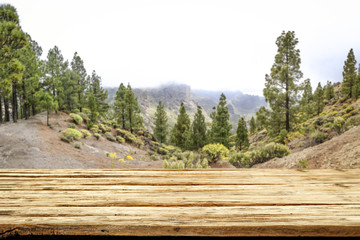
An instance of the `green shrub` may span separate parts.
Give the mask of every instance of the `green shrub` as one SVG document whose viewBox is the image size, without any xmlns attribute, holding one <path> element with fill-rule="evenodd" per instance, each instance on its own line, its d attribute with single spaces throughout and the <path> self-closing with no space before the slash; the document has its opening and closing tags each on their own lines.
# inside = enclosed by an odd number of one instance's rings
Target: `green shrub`
<svg viewBox="0 0 360 240">
<path fill-rule="evenodd" d="M 78 113 L 78 115 L 82 118 L 85 123 L 91 122 L 90 121 L 90 119 L 86 113 L 82 112 Z"/>
<path fill-rule="evenodd" d="M 70 113 L 70 116 L 74 122 L 74 123 L 78 125 L 82 123 L 83 121 L 82 117 L 79 115 L 74 113 Z"/>
<path fill-rule="evenodd" d="M 98 127 L 103 133 L 111 132 L 112 128 L 109 126 L 103 124 L 99 124 Z"/>
<path fill-rule="evenodd" d="M 319 144 L 322 143 L 327 139 L 327 135 L 323 132 L 319 131 L 314 131 L 316 132 L 312 133 L 310 137 L 314 142 Z"/>
<path fill-rule="evenodd" d="M 74 145 L 75 148 L 80 149 L 81 149 L 81 142 L 75 142 Z"/>
<path fill-rule="evenodd" d="M 336 117 L 334 121 L 334 125 L 333 126 L 335 130 L 339 133 L 343 132 L 344 131 L 344 127 L 345 121 L 342 117 Z"/>
<path fill-rule="evenodd" d="M 306 159 L 298 159 L 298 166 L 297 167 L 301 169 L 309 168 L 308 167 L 308 163 Z"/>
<path fill-rule="evenodd" d="M 290 151 L 286 145 L 280 144 L 272 142 L 263 147 L 254 151 L 250 152 L 250 157 L 252 160 L 254 165 L 255 164 L 262 163 L 272 159 L 275 158 L 281 158 L 290 154 Z"/>
<path fill-rule="evenodd" d="M 96 133 L 93 134 L 96 139 L 99 140 L 101 136 L 100 134 Z"/>
<path fill-rule="evenodd" d="M 352 106 L 350 106 L 345 109 L 346 113 L 349 113 L 354 110 L 354 107 Z"/>
<path fill-rule="evenodd" d="M 202 148 L 202 152 L 209 158 L 211 162 L 215 162 L 221 159 L 226 159 L 229 155 L 229 151 L 224 145 L 217 143 L 215 144 L 209 144 L 205 146 Z"/>
<path fill-rule="evenodd" d="M 124 143 L 125 141 L 125 139 L 120 136 L 118 136 L 116 137 L 116 141 L 118 141 L 120 143 Z"/>
<path fill-rule="evenodd" d="M 164 160 L 164 168 L 167 169 L 184 169 L 185 167 L 184 163 L 181 161 L 168 162 L 167 160 Z"/>
<path fill-rule="evenodd" d="M 123 129 L 117 128 L 116 130 L 117 136 L 122 136 L 127 142 L 132 143 L 136 142 L 136 138 L 132 133 L 128 131 Z"/>
<path fill-rule="evenodd" d="M 69 143 L 73 141 L 73 140 L 77 140 L 81 139 L 82 135 L 82 133 L 75 129 L 69 128 L 67 129 L 62 131 L 60 135 L 61 140 L 62 140 Z"/>
<path fill-rule="evenodd" d="M 287 137 L 288 133 L 285 129 L 282 129 L 279 134 L 278 144 L 279 143 L 284 144 Z"/>
<path fill-rule="evenodd" d="M 353 116 L 347 119 L 344 125 L 344 128 L 347 130 L 354 126 L 356 126 L 360 125 L 360 115 L 357 115 Z"/>
<path fill-rule="evenodd" d="M 157 153 L 158 153 L 162 155 L 169 155 L 170 153 L 168 150 L 162 147 L 158 147 L 157 149 Z"/>
<path fill-rule="evenodd" d="M 113 135 L 109 133 L 105 133 L 106 139 L 112 142 L 115 142 L 116 140 L 116 139 Z"/>
<path fill-rule="evenodd" d="M 151 155 L 150 158 L 150 160 L 154 161 L 158 160 L 158 157 L 155 155 Z"/>
<path fill-rule="evenodd" d="M 248 153 L 237 152 L 237 153 L 231 155 L 229 162 L 234 166 L 238 168 L 250 168 L 252 165 L 252 160 L 249 155 Z"/>
<path fill-rule="evenodd" d="M 100 131 L 98 125 L 93 125 L 90 130 L 91 132 L 95 133 L 99 133 Z"/>
<path fill-rule="evenodd" d="M 138 146 L 136 147 L 140 147 L 144 146 L 144 143 L 141 139 L 137 138 L 136 139 L 134 143 Z"/>
<path fill-rule="evenodd" d="M 84 138 L 89 137 L 87 136 L 91 136 L 91 134 L 88 130 L 82 129 L 81 132 Z"/>
<path fill-rule="evenodd" d="M 73 123 L 69 123 L 68 126 L 69 128 L 76 129 L 76 125 Z"/>
<path fill-rule="evenodd" d="M 286 135 L 288 136 L 286 137 L 285 142 L 286 144 L 289 143 L 295 139 L 298 139 L 306 137 L 301 133 L 298 131 L 294 132 L 292 132 Z"/>
</svg>

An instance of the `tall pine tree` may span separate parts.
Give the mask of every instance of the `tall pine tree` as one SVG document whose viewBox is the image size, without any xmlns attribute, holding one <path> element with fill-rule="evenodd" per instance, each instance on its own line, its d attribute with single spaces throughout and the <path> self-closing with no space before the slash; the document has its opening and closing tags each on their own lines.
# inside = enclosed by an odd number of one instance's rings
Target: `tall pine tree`
<svg viewBox="0 0 360 240">
<path fill-rule="evenodd" d="M 85 69 L 83 60 L 81 58 L 76 51 L 71 62 L 71 68 L 74 73 L 78 75 L 77 80 L 78 78 L 77 90 L 79 109 L 81 113 L 82 111 L 83 106 L 84 107 L 86 103 L 85 98 L 85 90 L 88 88 L 89 84 L 87 77 L 86 69 Z"/>
<path fill-rule="evenodd" d="M 171 131 L 171 141 L 174 145 L 179 147 L 184 150 L 186 149 L 190 130 L 190 119 L 187 113 L 183 102 L 182 102 L 179 110 L 179 114 L 177 117 L 177 121 L 173 127 Z"/>
<path fill-rule="evenodd" d="M 141 116 L 141 111 L 134 93 L 129 83 L 128 85 L 125 94 L 124 98 L 125 98 L 125 114 L 127 121 L 127 125 L 126 123 L 125 128 L 133 132 L 133 130 L 143 128 L 143 120 Z"/>
<path fill-rule="evenodd" d="M 295 31 L 288 31 L 287 33 L 283 32 L 277 39 L 276 44 L 278 48 L 274 63 L 271 69 L 271 73 L 265 76 L 266 81 L 265 85 L 264 94 L 266 100 L 269 104 L 272 110 L 271 118 L 273 131 L 274 134 L 279 134 L 284 125 L 287 132 L 289 132 L 291 128 L 291 124 L 294 118 L 293 116 L 295 107 L 298 103 L 297 96 L 299 88 L 298 81 L 302 78 L 303 74 L 300 70 L 300 65 L 301 61 L 300 56 L 300 50 L 296 49 L 296 45 L 298 44 L 298 40 L 295 36 Z M 282 116 L 285 116 L 284 120 Z"/>
<path fill-rule="evenodd" d="M 236 147 L 241 151 L 249 147 L 248 128 L 247 130 L 246 122 L 243 117 L 240 120 L 239 118 L 236 134 Z"/>
<path fill-rule="evenodd" d="M 9 4 L 1 4 L 0 7 L 0 102 L 2 97 L 4 101 L 5 121 L 10 121 L 9 100 L 11 97 L 12 107 L 12 117 L 14 122 L 16 122 L 18 117 L 17 115 L 18 107 L 17 84 L 21 81 L 23 73 L 25 69 L 20 60 L 20 50 L 28 44 L 26 35 L 22 30 L 19 23 L 19 18 L 16 9 Z M 0 121 L 2 121 L 2 106 L 0 105 Z"/>
<path fill-rule="evenodd" d="M 157 109 L 155 115 L 155 122 L 154 135 L 159 142 L 161 143 L 165 143 L 167 142 L 168 126 L 167 120 L 168 120 L 166 112 L 163 105 L 160 100 L 160 102 L 158 104 Z"/>
<path fill-rule="evenodd" d="M 250 121 L 250 134 L 253 134 L 256 130 L 256 122 L 254 117 L 252 117 Z"/>
<path fill-rule="evenodd" d="M 116 93 L 114 107 L 115 112 L 115 116 L 117 120 L 117 122 L 123 130 L 124 128 L 125 130 L 126 120 L 126 114 L 125 105 L 126 107 L 125 99 L 125 95 L 127 90 L 123 83 L 121 83 Z"/>
<path fill-rule="evenodd" d="M 257 127 L 260 131 L 261 130 L 267 127 L 268 125 L 270 114 L 269 110 L 267 109 L 263 106 L 261 106 L 259 110 L 256 113 L 256 119 Z"/>
<path fill-rule="evenodd" d="M 230 146 L 230 138 L 231 132 L 230 132 L 232 127 L 230 123 L 229 122 L 229 116 L 230 118 L 228 107 L 227 108 L 226 96 L 222 93 L 220 97 L 219 102 L 217 106 L 216 111 L 213 122 L 212 123 L 211 133 L 212 139 L 210 140 L 214 143 L 219 143 L 229 148 Z"/>
<path fill-rule="evenodd" d="M 343 69 L 343 79 L 341 91 L 346 97 L 347 98 L 352 98 L 354 97 L 353 93 L 354 89 L 354 86 L 356 86 L 356 82 L 357 78 L 356 73 L 356 62 L 353 50 L 351 48 L 347 56 L 347 59 L 344 64 Z"/>
<path fill-rule="evenodd" d="M 197 150 L 203 147 L 207 142 L 207 132 L 205 120 L 205 117 L 202 112 L 202 108 L 199 106 L 197 106 L 197 111 L 195 114 L 194 119 L 191 126 L 191 134 L 190 138 L 191 142 L 191 147 L 193 150 Z"/>
<path fill-rule="evenodd" d="M 310 79 L 305 79 L 302 88 L 303 92 L 302 97 L 300 101 L 300 105 L 301 111 L 305 113 L 307 116 L 308 117 L 312 115 L 313 113 L 313 109 L 312 104 L 311 104 L 313 100 L 312 87 L 310 81 Z"/>
<path fill-rule="evenodd" d="M 319 82 L 317 87 L 314 93 L 314 108 L 316 112 L 317 115 L 319 115 L 322 111 L 324 107 L 324 94 L 323 89 L 320 82 Z"/>
<path fill-rule="evenodd" d="M 109 105 L 106 101 L 106 100 L 108 97 L 108 92 L 105 90 L 104 89 L 101 84 L 101 77 L 96 74 L 95 70 L 93 70 L 91 77 L 89 77 L 90 88 L 89 91 L 90 91 L 95 95 L 97 107 L 99 114 L 103 115 L 104 114 L 108 111 L 109 107 Z"/>
<path fill-rule="evenodd" d="M 335 97 L 334 88 L 331 82 L 332 81 L 327 81 L 327 83 L 324 90 L 324 97 L 326 100 L 330 100 Z"/>
</svg>

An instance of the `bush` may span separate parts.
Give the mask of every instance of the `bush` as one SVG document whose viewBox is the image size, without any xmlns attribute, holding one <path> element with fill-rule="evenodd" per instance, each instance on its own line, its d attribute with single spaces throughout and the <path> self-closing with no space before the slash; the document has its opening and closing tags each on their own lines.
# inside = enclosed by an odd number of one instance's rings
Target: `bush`
<svg viewBox="0 0 360 240">
<path fill-rule="evenodd" d="M 88 115 L 83 112 L 81 112 L 77 114 L 82 118 L 85 123 L 89 123 L 90 121 L 90 117 L 89 119 Z"/>
<path fill-rule="evenodd" d="M 345 109 L 346 113 L 349 113 L 354 110 L 354 107 L 352 106 L 350 106 Z"/>
<path fill-rule="evenodd" d="M 82 117 L 79 115 L 74 113 L 70 113 L 70 117 L 71 117 L 75 124 L 77 124 L 77 125 L 82 123 L 83 121 Z"/>
<path fill-rule="evenodd" d="M 81 139 L 82 135 L 82 133 L 75 129 L 69 128 L 67 129 L 62 131 L 60 136 L 61 140 L 65 141 L 66 142 L 70 143 L 74 140 L 78 140 Z"/>
<path fill-rule="evenodd" d="M 250 152 L 250 157 L 252 160 L 254 165 L 255 164 L 262 163 L 272 159 L 275 158 L 281 158 L 290 154 L 290 152 L 289 148 L 282 144 L 271 142 L 263 147 L 254 151 Z"/>
<path fill-rule="evenodd" d="M 252 165 L 252 160 L 249 155 L 250 154 L 246 153 L 239 152 L 232 155 L 231 156 L 229 160 L 229 162 L 233 165 L 238 168 L 250 168 Z"/>
<path fill-rule="evenodd" d="M 69 123 L 68 126 L 68 128 L 76 129 L 76 125 L 73 123 Z"/>
<path fill-rule="evenodd" d="M 224 145 L 217 143 L 215 144 L 209 144 L 205 146 L 202 148 L 202 152 L 210 159 L 210 162 L 216 162 L 221 159 L 226 159 L 229 155 L 229 151 Z"/>
<path fill-rule="evenodd" d="M 150 160 L 154 161 L 158 160 L 158 157 L 155 155 L 151 155 L 150 158 Z"/>
<path fill-rule="evenodd" d="M 106 139 L 112 142 L 115 142 L 116 140 L 116 138 L 112 135 L 109 133 L 105 133 Z"/>
<path fill-rule="evenodd" d="M 298 159 L 298 166 L 297 167 L 301 169 L 308 168 L 308 163 L 306 159 Z"/>
<path fill-rule="evenodd" d="M 123 129 L 117 128 L 116 130 L 117 136 L 121 136 L 127 141 L 130 143 L 132 143 L 136 142 L 136 138 L 132 133 L 128 131 Z"/>
<path fill-rule="evenodd" d="M 120 143 L 124 143 L 125 141 L 125 139 L 120 136 L 118 136 L 116 137 L 116 141 L 118 141 Z"/>
<path fill-rule="evenodd" d="M 320 131 L 314 131 L 316 132 L 312 133 L 310 137 L 314 142 L 319 144 L 324 142 L 326 140 L 327 136 L 326 134 Z"/>
<path fill-rule="evenodd" d="M 279 134 L 279 138 L 278 143 L 284 144 L 287 137 L 288 133 L 285 129 L 282 129 Z"/>
<path fill-rule="evenodd" d="M 81 142 L 75 142 L 74 145 L 75 148 L 80 149 L 81 149 Z"/>
<path fill-rule="evenodd" d="M 98 127 L 103 133 L 111 132 L 112 128 L 109 126 L 103 124 L 99 124 Z"/>
<path fill-rule="evenodd" d="M 335 130 L 339 133 L 343 132 L 344 128 L 345 120 L 341 117 L 336 117 L 334 121 L 334 125 L 333 126 Z"/>
<path fill-rule="evenodd" d="M 89 137 L 87 136 L 91 136 L 91 134 L 88 130 L 82 129 L 81 132 L 84 138 Z"/>
<path fill-rule="evenodd" d="M 304 138 L 305 136 L 298 131 L 294 132 L 292 132 L 288 134 L 285 140 L 285 143 L 288 143 L 294 140 L 295 139 Z"/>
<path fill-rule="evenodd" d="M 135 143 L 137 146 L 137 147 L 141 147 L 144 146 L 144 142 L 140 139 L 136 138 Z"/>
<path fill-rule="evenodd" d="M 347 130 L 354 126 L 356 126 L 360 125 L 360 115 L 355 115 L 357 116 L 353 116 L 347 119 L 344 125 L 344 128 Z"/>
<path fill-rule="evenodd" d="M 94 137 L 98 140 L 100 139 L 101 135 L 97 133 L 94 133 Z"/>
</svg>

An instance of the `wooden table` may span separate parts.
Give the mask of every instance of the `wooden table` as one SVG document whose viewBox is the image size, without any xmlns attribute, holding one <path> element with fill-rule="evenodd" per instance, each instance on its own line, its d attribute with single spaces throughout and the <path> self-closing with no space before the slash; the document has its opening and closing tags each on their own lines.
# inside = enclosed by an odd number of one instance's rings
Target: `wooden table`
<svg viewBox="0 0 360 240">
<path fill-rule="evenodd" d="M 16 235 L 87 235 L 100 236 L 104 235 L 115 236 L 360 236 L 360 169 L 344 170 L 277 170 L 271 169 L 215 170 L 63 170 L 0 169 L 0 238 Z"/>
</svg>

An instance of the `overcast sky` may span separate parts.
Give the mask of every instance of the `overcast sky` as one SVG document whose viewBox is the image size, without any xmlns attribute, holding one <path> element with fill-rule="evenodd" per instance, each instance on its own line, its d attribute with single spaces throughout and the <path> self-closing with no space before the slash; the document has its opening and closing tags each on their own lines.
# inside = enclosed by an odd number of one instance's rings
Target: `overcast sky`
<svg viewBox="0 0 360 240">
<path fill-rule="evenodd" d="M 349 50 L 353 48 L 357 59 L 360 60 L 359 0 L 249 0 L 245 1 L 237 0 L 181 0 L 177 1 L 167 0 L 130 0 L 126 1 L 114 0 L 88 1 L 72 0 L 13 0 L 1 2 L 12 3 L 17 9 L 23 30 L 29 33 L 43 48 L 45 59 L 49 49 L 57 45 L 66 59 L 71 60 L 75 51 L 81 56 L 89 75 L 94 70 L 102 77 L 103 85 L 118 87 L 120 82 L 129 83 L 134 87 L 153 87 L 166 82 L 186 83 L 195 89 L 218 90 L 240 90 L 246 93 L 262 95 L 265 81 L 264 75 L 270 72 L 277 49 L 275 42 L 282 31 L 294 30 L 299 41 L 298 48 L 300 49 L 302 62 L 301 67 L 305 78 L 310 78 L 314 87 L 320 81 L 323 85 L 328 80 L 335 82 L 342 81 L 342 67 Z"/>
</svg>

